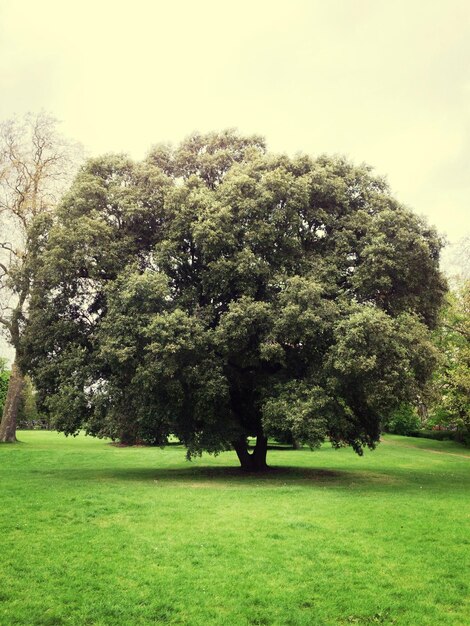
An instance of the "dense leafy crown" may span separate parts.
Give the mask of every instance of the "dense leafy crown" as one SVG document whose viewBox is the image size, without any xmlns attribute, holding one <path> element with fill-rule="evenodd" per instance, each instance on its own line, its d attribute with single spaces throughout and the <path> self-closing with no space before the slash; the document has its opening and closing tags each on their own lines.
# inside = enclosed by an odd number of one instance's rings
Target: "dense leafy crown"
<svg viewBox="0 0 470 626">
<path fill-rule="evenodd" d="M 433 326 L 445 287 L 437 266 L 441 242 L 435 231 L 390 196 L 386 183 L 365 166 L 355 166 L 342 158 L 271 155 L 259 137 L 243 138 L 232 132 L 192 136 L 176 149 L 159 145 L 140 164 L 118 155 L 89 160 L 63 200 L 39 259 L 40 264 L 22 354 L 59 429 L 71 434 L 84 427 L 91 433 L 161 444 L 173 433 L 185 443 L 190 454 L 223 450 L 242 436 L 286 432 L 314 447 L 328 437 L 336 445 L 351 444 L 357 451 L 378 441 L 381 422 L 397 404 L 412 397 L 429 376 L 434 360 L 427 329 Z"/>
</svg>

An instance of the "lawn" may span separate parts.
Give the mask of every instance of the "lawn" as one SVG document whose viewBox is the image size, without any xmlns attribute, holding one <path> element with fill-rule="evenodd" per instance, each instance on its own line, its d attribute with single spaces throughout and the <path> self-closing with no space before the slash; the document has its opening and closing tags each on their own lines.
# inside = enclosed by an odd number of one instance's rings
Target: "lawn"
<svg viewBox="0 0 470 626">
<path fill-rule="evenodd" d="M 20 443 L 0 446 L 0 625 L 136 626 L 154 624 L 215 625 L 340 625 L 345 624 L 468 625 L 470 620 L 470 450 L 454 443 L 388 436 L 378 449 L 359 458 L 349 448 L 337 451 L 325 446 L 319 451 L 279 449 L 269 451 L 268 462 L 277 469 L 264 476 L 241 475 L 233 452 L 186 462 L 183 449 L 175 445 L 164 450 L 148 448 L 121 448 L 84 436 L 73 439 L 49 432 L 19 432 Z"/>
</svg>

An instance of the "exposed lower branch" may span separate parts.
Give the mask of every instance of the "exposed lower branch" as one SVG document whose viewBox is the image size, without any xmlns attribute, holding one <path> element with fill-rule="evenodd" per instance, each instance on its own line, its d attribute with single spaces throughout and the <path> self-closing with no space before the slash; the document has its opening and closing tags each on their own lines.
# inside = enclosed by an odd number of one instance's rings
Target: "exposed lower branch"
<svg viewBox="0 0 470 626">
<path fill-rule="evenodd" d="M 2 325 L 9 330 L 11 330 L 11 325 L 9 321 L 5 318 L 1 316 L 0 317 L 0 324 Z"/>
</svg>

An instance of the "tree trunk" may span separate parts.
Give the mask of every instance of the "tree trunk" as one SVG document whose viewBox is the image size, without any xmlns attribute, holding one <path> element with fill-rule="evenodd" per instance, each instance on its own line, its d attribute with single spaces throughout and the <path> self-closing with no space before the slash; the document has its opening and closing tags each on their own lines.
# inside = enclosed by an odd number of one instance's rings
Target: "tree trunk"
<svg viewBox="0 0 470 626">
<path fill-rule="evenodd" d="M 119 440 L 122 445 L 128 446 L 132 446 L 136 445 L 137 441 L 137 429 L 135 425 L 131 424 L 123 427 L 119 436 Z"/>
<path fill-rule="evenodd" d="M 8 390 L 2 418 L 0 425 L 0 443 L 11 443 L 16 441 L 16 427 L 18 411 L 20 403 L 22 390 L 24 385 L 24 379 L 16 360 L 13 364 L 9 381 Z"/>
<path fill-rule="evenodd" d="M 254 451 L 250 454 L 247 447 L 247 442 L 245 437 L 241 437 L 232 444 L 236 452 L 243 471 L 252 472 L 258 472 L 266 470 L 268 467 L 266 462 L 267 448 L 267 437 L 258 434 Z"/>
<path fill-rule="evenodd" d="M 419 402 L 418 405 L 417 412 L 418 410 L 418 415 L 420 420 L 421 426 L 425 426 L 427 424 L 428 418 L 428 412 L 427 407 L 423 402 Z"/>
<path fill-rule="evenodd" d="M 299 450 L 303 447 L 302 446 L 301 442 L 294 438 L 292 440 L 292 445 L 294 450 Z"/>
</svg>

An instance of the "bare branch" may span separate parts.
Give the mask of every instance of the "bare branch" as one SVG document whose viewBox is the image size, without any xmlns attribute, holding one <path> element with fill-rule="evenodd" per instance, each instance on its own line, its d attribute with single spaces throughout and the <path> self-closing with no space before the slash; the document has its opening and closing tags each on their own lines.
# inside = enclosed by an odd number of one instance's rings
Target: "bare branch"
<svg viewBox="0 0 470 626">
<path fill-rule="evenodd" d="M 11 326 L 9 321 L 5 318 L 1 316 L 0 317 L 0 324 L 2 325 L 9 330 L 11 330 Z"/>
<path fill-rule="evenodd" d="M 17 336 L 21 330 L 18 326 L 18 320 L 23 319 L 27 311 L 31 286 L 33 278 L 27 257 L 28 248 L 31 244 L 29 230 L 33 218 L 43 212 L 50 212 L 71 176 L 78 161 L 76 147 L 62 138 L 57 131 L 57 120 L 45 112 L 34 115 L 28 115 L 21 119 L 16 118 L 0 123 L 0 213 L 2 220 L 2 227 L 6 226 L 8 234 L 2 233 L 0 244 L 0 286 L 4 299 L 11 297 L 14 301 L 14 307 L 10 314 L 6 313 L 5 306 L 0 306 L 0 315 L 1 323 L 8 328 L 11 334 Z M 7 281 L 14 263 L 19 272 L 19 279 L 13 290 Z"/>
</svg>

